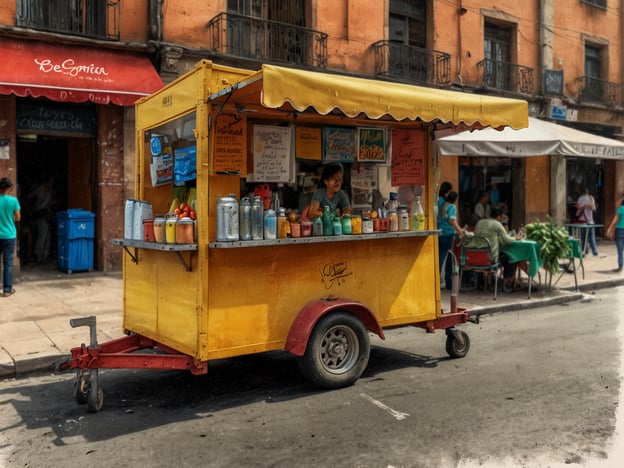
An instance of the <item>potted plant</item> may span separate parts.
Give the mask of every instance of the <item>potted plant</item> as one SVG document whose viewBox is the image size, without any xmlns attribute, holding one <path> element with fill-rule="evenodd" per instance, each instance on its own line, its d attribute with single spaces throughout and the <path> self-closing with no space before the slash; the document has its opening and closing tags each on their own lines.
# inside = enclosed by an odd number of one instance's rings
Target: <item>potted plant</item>
<svg viewBox="0 0 624 468">
<path fill-rule="evenodd" d="M 544 269 L 552 275 L 557 273 L 559 269 L 559 260 L 568 257 L 570 248 L 569 243 L 569 232 L 563 227 L 559 227 L 553 224 L 552 219 L 549 215 L 545 224 L 537 220 L 533 224 L 528 224 L 525 228 L 527 239 L 535 241 L 540 245 L 540 255 L 543 261 Z"/>
</svg>

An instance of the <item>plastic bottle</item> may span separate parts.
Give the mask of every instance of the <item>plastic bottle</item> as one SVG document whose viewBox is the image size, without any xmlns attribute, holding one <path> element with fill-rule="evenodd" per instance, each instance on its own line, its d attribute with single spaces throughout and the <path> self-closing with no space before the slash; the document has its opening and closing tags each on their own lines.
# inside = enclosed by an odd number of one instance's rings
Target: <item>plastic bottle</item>
<svg viewBox="0 0 624 468">
<path fill-rule="evenodd" d="M 388 230 L 391 232 L 397 232 L 399 229 L 399 222 L 398 215 L 397 211 L 393 210 L 389 210 L 388 213 L 389 226 Z"/>
<path fill-rule="evenodd" d="M 249 197 L 242 197 L 239 207 L 239 235 L 241 240 L 252 240 L 251 214 L 251 203 Z"/>
<path fill-rule="evenodd" d="M 312 229 L 314 238 L 315 237 L 324 235 L 323 224 L 321 216 L 319 216 L 314 219 Z"/>
<path fill-rule="evenodd" d="M 277 219 L 275 211 L 271 209 L 265 211 L 264 216 L 264 239 L 271 240 L 276 239 L 277 235 Z"/>
<path fill-rule="evenodd" d="M 329 207 L 325 205 L 323 212 L 322 218 L 323 230 L 323 235 L 327 236 L 331 236 L 333 232 L 332 219 L 331 213 Z"/>
<path fill-rule="evenodd" d="M 278 216 L 277 221 L 277 238 L 283 239 L 287 238 L 288 232 L 288 226 L 289 222 L 286 216 L 286 210 L 284 207 L 280 207 Z"/>
<path fill-rule="evenodd" d="M 332 232 L 334 236 L 339 236 L 343 234 L 341 221 L 339 217 L 335 217 L 333 221 L 332 222 Z"/>
<path fill-rule="evenodd" d="M 254 196 L 253 201 L 251 208 L 251 232 L 253 240 L 263 240 L 264 220 L 264 203 L 261 196 Z"/>
<path fill-rule="evenodd" d="M 390 192 L 390 198 L 387 203 L 386 206 L 388 212 L 393 211 L 397 211 L 399 206 L 398 197 L 396 192 Z"/>
<path fill-rule="evenodd" d="M 342 218 L 341 226 L 343 235 L 348 235 L 352 234 L 352 220 L 350 215 L 348 214 L 344 214 Z"/>
<path fill-rule="evenodd" d="M 410 218 L 407 207 L 405 206 L 400 206 L 397 211 L 399 219 L 399 231 L 409 231 L 410 229 Z"/>
<path fill-rule="evenodd" d="M 412 209 L 411 218 L 412 230 L 425 230 L 425 217 L 423 208 L 420 200 L 420 196 L 416 196 Z"/>
</svg>

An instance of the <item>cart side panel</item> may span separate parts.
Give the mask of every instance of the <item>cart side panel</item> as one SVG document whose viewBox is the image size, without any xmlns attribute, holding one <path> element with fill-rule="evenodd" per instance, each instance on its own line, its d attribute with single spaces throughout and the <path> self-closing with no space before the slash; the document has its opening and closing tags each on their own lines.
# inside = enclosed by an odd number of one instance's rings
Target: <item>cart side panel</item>
<svg viewBox="0 0 624 468">
<path fill-rule="evenodd" d="M 138 264 L 130 263 L 126 265 L 124 328 L 165 344 L 181 352 L 198 357 L 199 327 L 199 289 L 197 285 L 199 275 L 196 271 L 186 272 L 175 253 L 140 249 Z M 197 261 L 195 255 L 193 262 Z"/>
<path fill-rule="evenodd" d="M 435 319 L 440 308 L 435 254 L 436 236 L 337 242 L 244 248 L 209 249 L 210 266 L 208 328 L 208 354 L 201 359 L 211 359 L 283 348 L 291 325 L 298 312 L 310 301 L 333 296 L 360 301 L 373 311 L 382 326 L 402 325 Z"/>
</svg>

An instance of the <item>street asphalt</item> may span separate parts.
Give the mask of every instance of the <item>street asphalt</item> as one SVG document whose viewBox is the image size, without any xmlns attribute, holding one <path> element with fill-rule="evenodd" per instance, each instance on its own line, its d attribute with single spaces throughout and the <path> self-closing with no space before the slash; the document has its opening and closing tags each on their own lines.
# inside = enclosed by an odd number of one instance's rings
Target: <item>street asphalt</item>
<svg viewBox="0 0 624 468">
<path fill-rule="evenodd" d="M 108 274 L 93 272 L 66 274 L 52 268 L 31 270 L 24 268 L 15 284 L 16 293 L 6 298 L 0 297 L 0 378 L 10 378 L 38 371 L 53 370 L 55 362 L 68 358 L 71 348 L 90 343 L 88 327 L 71 328 L 69 320 L 93 315 L 97 317 L 97 341 L 101 343 L 124 336 L 122 326 L 122 273 Z M 612 271 L 617 265 L 615 243 L 608 241 L 598 241 L 599 256 L 595 257 L 590 254 L 583 259 L 584 272 L 578 267 L 577 276 L 579 289 L 575 287 L 574 275 L 563 270 L 555 287 L 547 288 L 543 269 L 540 286 L 533 290 L 529 299 L 527 289 L 520 289 L 510 293 L 503 293 L 500 283 L 497 298 L 493 299 L 493 291 L 460 291 L 456 297 L 457 306 L 476 316 L 509 311 L 515 311 L 584 299 L 591 299 L 598 289 L 624 284 L 624 274 Z M 450 291 L 442 289 L 442 309 L 447 312 L 451 306 Z M 558 279 L 553 277 L 552 284 Z"/>
</svg>

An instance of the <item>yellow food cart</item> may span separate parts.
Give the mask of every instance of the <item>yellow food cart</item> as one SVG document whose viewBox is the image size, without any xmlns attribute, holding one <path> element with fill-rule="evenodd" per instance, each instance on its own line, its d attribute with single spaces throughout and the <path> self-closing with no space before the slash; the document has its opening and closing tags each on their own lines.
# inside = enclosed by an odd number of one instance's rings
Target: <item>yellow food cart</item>
<svg viewBox="0 0 624 468">
<path fill-rule="evenodd" d="M 445 312 L 441 306 L 435 204 L 435 155 L 432 137 L 437 128 L 524 127 L 528 124 L 527 102 L 267 65 L 255 72 L 219 66 L 203 60 L 187 74 L 136 104 L 136 199 L 151 203 L 154 213 L 167 213 L 185 199 L 195 212 L 196 242 L 183 244 L 132 238 L 111 241 L 125 250 L 123 266 L 123 326 L 128 336 L 103 344 L 97 344 L 95 316 L 72 320 L 71 326 L 90 326 L 92 343 L 76 347 L 64 367 L 77 369 L 75 399 L 95 412 L 102 407 L 103 396 L 96 371 L 100 368 L 188 369 L 195 374 L 207 373 L 210 360 L 281 349 L 298 357 L 302 374 L 318 387 L 335 388 L 353 384 L 366 368 L 370 352 L 369 331 L 384 339 L 384 327 L 418 326 L 430 333 L 445 328 L 447 353 L 462 358 L 469 350 L 469 336 L 454 327 L 468 320 L 467 311 L 453 307 Z M 399 175 L 396 183 L 420 183 L 426 218 L 424 229 L 351 234 L 339 236 L 316 236 L 247 240 L 218 240 L 217 203 L 230 193 L 240 198 L 242 188 L 260 184 L 278 187 L 296 183 L 296 161 L 300 158 L 325 159 L 332 149 L 345 150 L 345 142 L 335 140 L 332 147 L 325 129 L 344 129 L 355 138 L 354 162 L 364 164 L 374 157 Z M 166 146 L 175 164 L 178 150 L 193 148 L 192 179 L 180 187 L 175 180 L 178 169 L 159 158 Z M 384 130 L 383 154 L 362 150 L 361 129 Z"/>
</svg>

